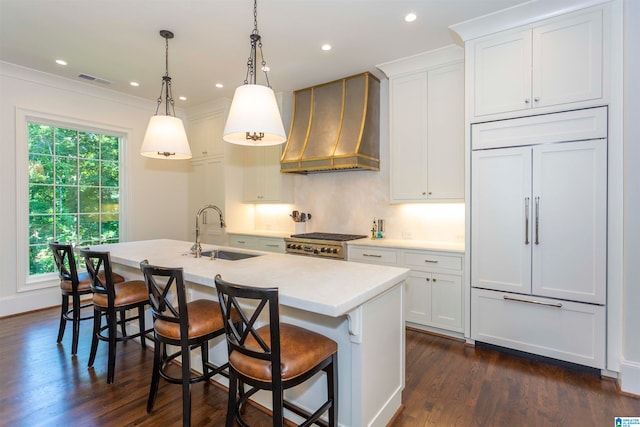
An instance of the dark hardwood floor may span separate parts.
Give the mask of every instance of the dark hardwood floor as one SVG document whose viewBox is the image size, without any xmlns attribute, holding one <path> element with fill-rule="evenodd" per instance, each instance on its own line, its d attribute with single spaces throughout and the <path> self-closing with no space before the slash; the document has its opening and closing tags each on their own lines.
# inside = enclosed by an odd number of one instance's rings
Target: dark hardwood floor
<svg viewBox="0 0 640 427">
<path fill-rule="evenodd" d="M 462 342 L 409 330 L 407 334 L 407 380 L 404 395 L 404 407 L 391 426 L 614 426 L 614 416 L 640 416 L 640 399 L 620 394 L 613 380 L 603 379 L 593 372 L 541 362 L 489 348 L 465 346 Z M 114 384 L 106 385 L 106 345 L 101 343 L 93 370 L 86 367 L 89 351 L 91 323 L 83 321 L 77 358 L 70 355 L 71 335 L 70 324 L 61 344 L 57 345 L 58 308 L 0 319 L 0 426 L 181 426 L 181 402 L 180 387 L 162 381 L 153 414 L 146 414 L 146 403 L 153 357 L 151 351 L 142 351 L 137 343 L 131 342 L 118 346 Z M 226 408 L 226 392 L 217 386 L 201 384 L 192 385 L 192 425 L 223 425 Z M 251 406 L 247 411 L 252 426 L 269 426 L 270 418 Z"/>
</svg>

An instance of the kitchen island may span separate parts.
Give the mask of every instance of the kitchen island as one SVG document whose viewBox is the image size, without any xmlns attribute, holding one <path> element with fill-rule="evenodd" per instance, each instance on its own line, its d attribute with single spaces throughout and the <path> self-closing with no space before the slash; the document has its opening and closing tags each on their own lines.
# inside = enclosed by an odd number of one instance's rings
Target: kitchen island
<svg viewBox="0 0 640 427">
<path fill-rule="evenodd" d="M 147 258 L 151 264 L 169 267 L 183 267 L 190 299 L 205 298 L 216 299 L 214 276 L 219 273 L 227 282 L 262 287 L 279 287 L 282 321 L 296 324 L 327 336 L 338 342 L 339 397 L 338 402 L 339 422 L 340 426 L 385 426 L 400 407 L 405 374 L 405 351 L 403 301 L 403 284 L 409 270 L 402 268 L 382 266 L 255 251 L 245 251 L 259 256 L 233 261 L 206 257 L 196 258 L 189 252 L 192 242 L 162 239 L 92 246 L 92 249 L 110 251 L 114 269 L 129 279 L 141 277 L 139 262 Z M 317 378 L 287 392 L 286 396 L 304 408 L 313 409 L 326 397 L 325 378 L 319 374 Z M 226 343 L 221 339 L 212 346 L 210 359 L 215 363 L 223 363 L 226 359 Z M 256 401 L 267 407 L 271 407 L 269 394 L 256 395 Z M 203 245 L 203 250 L 220 249 L 237 252 L 237 248 Z M 294 414 L 286 414 L 287 419 L 298 420 Z M 221 377 L 219 381 L 225 384 L 225 378 Z M 193 366 L 200 366 L 195 360 Z"/>
</svg>

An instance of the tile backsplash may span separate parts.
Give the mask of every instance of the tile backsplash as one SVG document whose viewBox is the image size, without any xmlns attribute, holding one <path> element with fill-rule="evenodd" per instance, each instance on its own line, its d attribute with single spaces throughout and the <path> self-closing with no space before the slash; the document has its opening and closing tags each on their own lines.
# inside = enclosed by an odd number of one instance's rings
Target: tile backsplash
<svg viewBox="0 0 640 427">
<path fill-rule="evenodd" d="M 385 219 L 385 238 L 423 240 L 442 242 L 464 242 L 464 221 L 465 211 L 463 203 L 389 204 L 388 175 L 383 172 L 353 171 L 301 175 L 295 177 L 295 203 L 290 205 L 255 205 L 255 229 L 295 233 L 295 224 L 289 214 L 294 210 L 312 214 L 312 219 L 307 222 L 306 232 L 317 231 L 325 232 L 370 235 L 373 219 Z"/>
</svg>

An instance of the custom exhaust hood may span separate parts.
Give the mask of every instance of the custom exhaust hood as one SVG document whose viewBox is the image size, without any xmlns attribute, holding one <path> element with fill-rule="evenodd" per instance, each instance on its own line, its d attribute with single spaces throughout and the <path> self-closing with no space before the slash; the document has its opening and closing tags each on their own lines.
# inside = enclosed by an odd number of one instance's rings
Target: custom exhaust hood
<svg viewBox="0 0 640 427">
<path fill-rule="evenodd" d="M 291 126 L 288 140 L 281 159 L 281 172 L 292 173 L 304 173 L 352 170 L 368 170 L 379 171 L 380 125 L 380 81 L 369 72 L 360 74 L 308 88 L 295 91 Z"/>
</svg>

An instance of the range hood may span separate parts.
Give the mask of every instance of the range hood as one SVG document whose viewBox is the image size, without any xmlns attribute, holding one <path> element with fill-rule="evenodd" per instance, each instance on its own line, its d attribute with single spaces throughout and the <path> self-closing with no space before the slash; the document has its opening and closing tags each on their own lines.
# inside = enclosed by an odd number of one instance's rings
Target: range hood
<svg viewBox="0 0 640 427">
<path fill-rule="evenodd" d="M 292 173 L 303 173 L 349 170 L 370 170 L 379 171 L 380 123 L 380 81 L 369 72 L 360 74 L 308 88 L 295 91 L 291 126 L 288 140 L 281 159 L 281 172 Z"/>
</svg>

